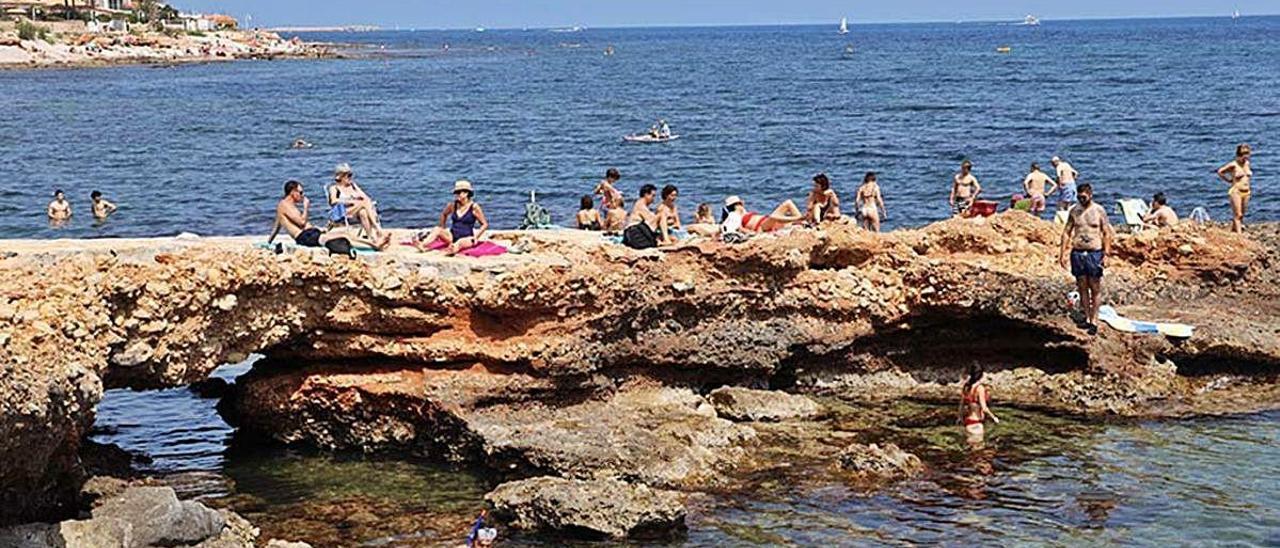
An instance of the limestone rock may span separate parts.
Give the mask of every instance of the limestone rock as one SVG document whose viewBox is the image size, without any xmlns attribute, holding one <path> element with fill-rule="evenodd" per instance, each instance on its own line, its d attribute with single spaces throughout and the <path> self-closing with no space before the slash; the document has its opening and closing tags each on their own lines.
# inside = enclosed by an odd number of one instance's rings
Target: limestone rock
<svg viewBox="0 0 1280 548">
<path fill-rule="evenodd" d="M 0 531 L 0 547 L 45 548 L 100 548 L 104 547 L 141 548 L 156 546 L 187 546 L 196 545 L 222 534 L 227 524 L 227 519 L 220 513 L 194 501 L 179 501 L 173 489 L 166 487 L 130 487 L 117 494 L 104 497 L 87 520 L 70 520 L 55 524 L 39 524 L 16 527 Z M 207 548 L 242 548 L 253 545 L 249 544 L 219 544 L 201 545 Z"/>
<path fill-rule="evenodd" d="M 720 416 L 737 421 L 760 422 L 774 422 L 783 420 L 811 418 L 820 414 L 821 408 L 817 403 L 807 397 L 775 391 L 755 390 L 737 387 L 722 387 L 709 394 L 709 399 Z"/>
<path fill-rule="evenodd" d="M 839 467 L 867 481 L 881 481 L 905 479 L 916 476 L 924 471 L 924 465 L 918 457 L 900 449 L 896 444 L 887 444 L 883 447 L 873 444 L 868 445 L 854 444 L 843 450 L 838 456 Z"/>
<path fill-rule="evenodd" d="M 679 534 L 686 530 L 686 511 L 677 493 L 608 479 L 584 481 L 549 477 L 541 477 L 501 484 L 484 498 L 494 507 L 495 515 L 516 529 L 591 539 L 664 538 Z"/>
</svg>

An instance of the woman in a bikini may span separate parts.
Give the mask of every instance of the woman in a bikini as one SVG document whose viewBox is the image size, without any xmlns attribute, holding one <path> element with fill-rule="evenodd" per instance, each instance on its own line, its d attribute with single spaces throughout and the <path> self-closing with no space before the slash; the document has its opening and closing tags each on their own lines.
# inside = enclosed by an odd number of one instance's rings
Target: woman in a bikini
<svg viewBox="0 0 1280 548">
<path fill-rule="evenodd" d="M 726 200 L 722 224 L 727 232 L 739 232 L 766 233 L 778 231 L 783 228 L 803 222 L 806 217 L 790 199 L 784 202 L 768 215 L 748 211 L 740 198 L 733 196 Z"/>
<path fill-rule="evenodd" d="M 1231 187 L 1228 194 L 1233 212 L 1232 231 L 1237 232 L 1243 232 L 1243 221 L 1246 214 L 1251 195 L 1252 170 L 1250 161 L 1251 155 L 1251 147 L 1247 144 L 1242 144 L 1237 147 L 1236 158 L 1231 162 L 1221 167 L 1217 172 L 1218 176 Z"/>
<path fill-rule="evenodd" d="M 887 218 L 887 210 L 884 205 L 880 188 L 877 182 L 877 174 L 869 171 L 864 178 L 864 182 L 859 188 L 855 197 L 863 228 L 876 232 L 880 231 L 882 219 Z M 880 215 L 883 210 L 884 214 Z"/>
<path fill-rule="evenodd" d="M 981 365 L 975 363 L 968 369 L 968 377 L 962 390 L 961 411 L 961 419 L 963 423 L 967 441 L 971 444 L 976 445 L 982 442 L 985 434 L 984 421 L 989 417 L 994 423 L 999 424 L 1000 420 L 988 407 L 988 394 L 983 382 L 985 373 Z"/>
</svg>

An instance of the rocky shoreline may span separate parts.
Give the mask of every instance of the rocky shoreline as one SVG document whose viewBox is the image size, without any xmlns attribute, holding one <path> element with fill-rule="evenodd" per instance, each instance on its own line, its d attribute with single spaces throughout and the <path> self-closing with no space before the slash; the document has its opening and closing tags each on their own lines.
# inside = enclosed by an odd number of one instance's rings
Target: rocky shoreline
<svg viewBox="0 0 1280 548">
<path fill-rule="evenodd" d="M 1280 251 L 1280 226 L 1260 225 L 1244 236 L 1194 226 L 1122 237 L 1108 266 L 1109 300 L 1127 316 L 1194 323 L 1196 336 L 1184 341 L 1105 330 L 1093 339 L 1073 325 L 1064 299 L 1070 278 L 1054 264 L 1058 231 L 1017 211 L 985 220 L 951 220 L 915 230 L 876 235 L 842 225 L 761 238 L 739 246 L 704 241 L 665 251 L 634 252 L 579 233 L 505 233 L 530 253 L 478 262 L 394 252 L 352 261 L 303 252 L 245 252 L 246 240 L 12 243 L 13 256 L 0 260 L 0 341 L 6 349 L 0 389 L 0 457 L 15 464 L 0 471 L 0 524 L 73 516 L 85 476 L 78 455 L 104 388 L 181 386 L 203 380 L 216 368 L 256 352 L 267 356 L 234 384 L 220 408 L 231 423 L 270 442 L 339 450 L 411 452 L 431 459 L 483 467 L 512 485 L 499 486 L 490 499 L 512 527 L 598 537 L 646 536 L 682 525 L 677 499 L 725 484 L 724 471 L 771 467 L 768 455 L 804 449 L 856 481 L 910 477 L 923 464 L 904 450 L 861 435 L 831 438 L 827 408 L 802 395 L 872 404 L 904 399 L 953 403 L 962 369 L 975 360 L 987 366 L 997 405 L 1092 417 L 1187 416 L 1280 408 L 1279 290 L 1273 266 Z M 621 488 L 636 502 L 601 521 L 586 501 Z"/>
<path fill-rule="evenodd" d="M 168 65 L 254 59 L 318 59 L 343 57 L 341 51 L 333 45 L 304 42 L 298 39 L 286 40 L 273 32 L 228 30 L 193 33 L 91 33 L 69 29 L 29 39 L 20 39 L 18 33 L 0 24 L 0 69 L 85 68 L 145 64 Z"/>
</svg>

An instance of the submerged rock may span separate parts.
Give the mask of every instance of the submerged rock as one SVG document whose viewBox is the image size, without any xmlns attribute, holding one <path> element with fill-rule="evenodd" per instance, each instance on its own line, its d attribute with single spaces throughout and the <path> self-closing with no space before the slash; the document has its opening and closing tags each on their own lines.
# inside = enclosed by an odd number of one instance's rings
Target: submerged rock
<svg viewBox="0 0 1280 548">
<path fill-rule="evenodd" d="M 708 398 L 720 416 L 737 421 L 764 422 L 774 422 L 783 420 L 811 418 L 820 414 L 821 406 L 807 397 L 774 391 L 755 390 L 737 387 L 723 387 L 712 392 Z"/>
<path fill-rule="evenodd" d="M 924 471 L 924 465 L 918 457 L 901 449 L 896 444 L 887 444 L 882 447 L 876 444 L 865 445 L 855 444 L 843 450 L 837 457 L 840 468 L 857 476 L 863 481 L 890 481 L 910 478 L 918 475 Z"/>
<path fill-rule="evenodd" d="M 584 481 L 549 477 L 541 477 L 502 484 L 484 497 L 494 507 L 495 515 L 515 529 L 589 539 L 642 539 L 665 538 L 683 533 L 686 529 L 686 511 L 678 493 L 659 490 L 609 479 Z"/>
</svg>

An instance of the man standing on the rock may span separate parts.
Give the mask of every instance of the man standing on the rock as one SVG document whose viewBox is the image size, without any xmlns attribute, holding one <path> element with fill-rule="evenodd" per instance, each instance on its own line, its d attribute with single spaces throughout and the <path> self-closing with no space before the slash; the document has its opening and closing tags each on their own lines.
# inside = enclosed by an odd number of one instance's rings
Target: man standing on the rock
<svg viewBox="0 0 1280 548">
<path fill-rule="evenodd" d="M 1101 302 L 1101 284 L 1103 276 L 1105 257 L 1111 250 L 1113 231 L 1104 207 L 1092 201 L 1093 195 L 1092 185 L 1082 184 L 1077 187 L 1078 203 L 1069 210 L 1067 222 L 1061 240 L 1059 263 L 1064 268 L 1068 268 L 1068 251 L 1070 251 L 1069 267 L 1076 280 L 1085 318 L 1084 328 L 1092 335 L 1096 335 L 1098 331 L 1097 323 L 1098 313 Z"/>
<path fill-rule="evenodd" d="M 1072 165 L 1062 160 L 1059 156 L 1054 156 L 1051 161 L 1057 176 L 1056 189 L 1061 193 L 1058 206 L 1059 211 L 1065 211 L 1072 207 L 1076 202 L 1078 198 L 1078 191 L 1076 183 L 1079 173 L 1074 169 Z"/>
</svg>

